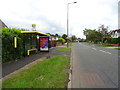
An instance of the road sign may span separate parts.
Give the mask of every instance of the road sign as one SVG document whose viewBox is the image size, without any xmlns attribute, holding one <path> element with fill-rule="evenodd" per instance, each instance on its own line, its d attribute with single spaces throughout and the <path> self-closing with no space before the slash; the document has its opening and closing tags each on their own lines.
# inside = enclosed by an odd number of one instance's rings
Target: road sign
<svg viewBox="0 0 120 90">
<path fill-rule="evenodd" d="M 32 28 L 36 28 L 36 24 L 32 24 Z"/>
</svg>

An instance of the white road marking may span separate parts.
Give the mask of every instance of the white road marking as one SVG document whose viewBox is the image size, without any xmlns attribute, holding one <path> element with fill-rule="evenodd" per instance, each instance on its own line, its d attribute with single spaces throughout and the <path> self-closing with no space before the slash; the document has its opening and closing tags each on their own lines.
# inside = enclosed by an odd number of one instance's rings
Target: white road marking
<svg viewBox="0 0 120 90">
<path fill-rule="evenodd" d="M 110 52 L 106 52 L 106 53 L 111 54 Z"/>
<path fill-rule="evenodd" d="M 107 52 L 103 50 L 98 50 L 100 51 L 108 54 L 112 54 L 109 52 Z"/>
<path fill-rule="evenodd" d="M 97 50 L 96 48 L 92 48 L 92 49 Z"/>
<path fill-rule="evenodd" d="M 100 50 L 98 51 L 105 52 L 107 51 Z"/>
</svg>

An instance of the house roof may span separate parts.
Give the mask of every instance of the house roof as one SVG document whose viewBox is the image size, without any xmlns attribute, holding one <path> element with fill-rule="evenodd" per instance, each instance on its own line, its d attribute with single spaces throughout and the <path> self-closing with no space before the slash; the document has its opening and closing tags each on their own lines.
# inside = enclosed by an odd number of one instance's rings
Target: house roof
<svg viewBox="0 0 120 90">
<path fill-rule="evenodd" d="M 117 30 L 113 30 L 113 32 L 120 32 L 120 29 L 115 29 Z"/>
<path fill-rule="evenodd" d="M 21 31 L 21 33 L 27 33 L 36 34 L 34 33 L 45 36 L 51 36 L 49 34 L 45 34 L 40 32 L 34 31 Z"/>
<path fill-rule="evenodd" d="M 6 28 L 4 27 L 8 28 L 6 24 L 0 19 L 0 28 L 2 27 Z"/>
</svg>

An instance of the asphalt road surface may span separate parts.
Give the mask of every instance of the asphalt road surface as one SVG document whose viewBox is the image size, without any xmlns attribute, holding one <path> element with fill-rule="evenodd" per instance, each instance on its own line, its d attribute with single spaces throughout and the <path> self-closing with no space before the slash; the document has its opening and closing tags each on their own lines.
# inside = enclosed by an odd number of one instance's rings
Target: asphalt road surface
<svg viewBox="0 0 120 90">
<path fill-rule="evenodd" d="M 118 54 L 118 50 L 113 49 L 104 47 L 98 47 L 93 45 L 89 45 L 84 43 L 74 43 L 72 49 L 72 74 L 71 87 L 74 88 L 118 88 L 118 57 L 120 57 Z"/>
</svg>

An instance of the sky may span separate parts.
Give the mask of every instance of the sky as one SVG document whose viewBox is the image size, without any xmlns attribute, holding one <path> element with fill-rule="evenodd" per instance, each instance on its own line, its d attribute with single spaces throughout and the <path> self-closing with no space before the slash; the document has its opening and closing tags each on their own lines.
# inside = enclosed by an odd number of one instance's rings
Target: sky
<svg viewBox="0 0 120 90">
<path fill-rule="evenodd" d="M 81 38 L 85 38 L 84 34 L 83 36 L 83 31 L 85 28 L 92 29 L 98 29 L 98 27 L 102 24 L 109 27 L 108 29 L 110 30 L 114 30 L 118 28 L 118 4 L 119 0 L 0 0 L 0 18 L 8 27 L 15 28 L 22 28 L 27 29 L 31 31 L 32 29 L 32 24 L 36 24 L 36 30 L 43 33 L 49 33 L 54 34 L 58 33 L 59 35 L 66 34 L 67 28 L 66 30 L 67 24 L 67 4 L 70 3 L 76 2 L 78 3 L 70 4 L 69 5 L 69 36 L 74 35 Z"/>
</svg>

